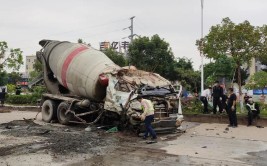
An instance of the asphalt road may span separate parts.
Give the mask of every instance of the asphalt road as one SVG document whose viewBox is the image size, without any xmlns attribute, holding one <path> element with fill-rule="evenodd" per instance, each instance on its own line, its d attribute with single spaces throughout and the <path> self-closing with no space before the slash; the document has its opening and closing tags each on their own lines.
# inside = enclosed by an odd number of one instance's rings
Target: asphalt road
<svg viewBox="0 0 267 166">
<path fill-rule="evenodd" d="M 62 165 L 69 165 L 73 166 L 88 165 L 108 166 L 112 165 L 116 166 L 121 165 L 181 165 L 231 165 L 235 166 L 260 165 L 267 165 L 267 129 L 263 128 L 240 126 L 237 128 L 228 128 L 226 124 L 206 123 L 197 123 L 183 122 L 183 128 L 186 133 L 176 133 L 165 135 L 159 135 L 157 144 L 148 144 L 140 138 L 126 132 L 122 133 L 107 133 L 103 130 L 93 130 L 89 132 L 85 131 L 83 126 L 62 126 L 58 124 L 47 124 L 42 122 L 39 114 L 37 118 L 34 122 L 29 122 L 22 119 L 31 119 L 35 117 L 36 112 L 20 111 L 11 111 L 13 112 L 0 113 L 0 166 L 7 166 L 49 165 L 53 166 Z"/>
</svg>

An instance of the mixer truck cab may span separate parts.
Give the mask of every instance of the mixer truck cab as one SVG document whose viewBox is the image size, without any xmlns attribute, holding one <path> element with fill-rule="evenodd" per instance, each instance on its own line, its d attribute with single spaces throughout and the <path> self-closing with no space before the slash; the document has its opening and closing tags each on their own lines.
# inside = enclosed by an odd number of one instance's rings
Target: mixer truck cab
<svg viewBox="0 0 267 166">
<path fill-rule="evenodd" d="M 100 123 L 117 125 L 122 128 L 130 128 L 138 132 L 142 131 L 144 128 L 143 122 L 138 118 L 141 113 L 141 108 L 140 103 L 136 101 L 136 97 L 139 93 L 145 98 L 152 100 L 155 108 L 155 121 L 153 124 L 156 130 L 161 131 L 173 130 L 177 128 L 177 121 L 181 122 L 182 118 L 181 109 L 179 112 L 179 97 L 169 81 L 157 74 L 136 69 L 134 66 L 120 67 L 110 60 L 104 53 L 84 44 L 72 43 L 65 41 L 43 40 L 38 43 L 42 46 L 42 49 L 36 53 L 37 59 L 42 63 L 43 69 L 43 80 L 48 92 L 42 95 L 42 118 L 46 123 L 57 119 L 59 123 L 64 124 L 74 123 L 93 124 Z"/>
</svg>

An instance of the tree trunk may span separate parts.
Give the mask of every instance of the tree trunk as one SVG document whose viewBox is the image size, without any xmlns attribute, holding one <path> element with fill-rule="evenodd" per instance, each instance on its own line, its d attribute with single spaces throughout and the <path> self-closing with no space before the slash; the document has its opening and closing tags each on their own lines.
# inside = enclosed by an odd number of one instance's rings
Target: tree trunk
<svg viewBox="0 0 267 166">
<path fill-rule="evenodd" d="M 241 68 L 239 63 L 238 66 L 238 80 L 239 94 L 240 108 L 241 113 L 243 113 L 243 99 L 242 95 L 241 82 Z"/>
</svg>

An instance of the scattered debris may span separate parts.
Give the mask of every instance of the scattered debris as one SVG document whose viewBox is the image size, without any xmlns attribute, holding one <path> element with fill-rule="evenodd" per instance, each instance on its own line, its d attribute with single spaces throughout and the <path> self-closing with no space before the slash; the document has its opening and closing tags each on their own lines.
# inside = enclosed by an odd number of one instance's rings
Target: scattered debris
<svg viewBox="0 0 267 166">
<path fill-rule="evenodd" d="M 4 127 L 7 129 L 12 129 L 12 127 L 8 125 Z"/>
<path fill-rule="evenodd" d="M 45 131 L 38 133 L 38 134 L 42 135 L 46 134 L 50 132 L 50 130 L 45 130 Z"/>
<path fill-rule="evenodd" d="M 206 129 L 207 131 L 210 130 L 215 130 L 213 129 Z"/>
<path fill-rule="evenodd" d="M 195 154 L 198 154 L 198 152 L 195 152 Z"/>
<path fill-rule="evenodd" d="M 66 132 L 70 132 L 70 130 L 68 129 L 63 130 Z"/>
<path fill-rule="evenodd" d="M 216 133 L 216 135 L 221 135 L 218 133 Z"/>
<path fill-rule="evenodd" d="M 34 118 L 28 119 L 24 118 L 22 119 L 26 122 L 33 122 L 35 119 Z"/>
<path fill-rule="evenodd" d="M 229 130 L 228 126 L 227 128 L 225 128 L 226 131 L 230 131 Z"/>
<path fill-rule="evenodd" d="M 207 148 L 207 146 L 203 146 L 202 148 Z"/>
<path fill-rule="evenodd" d="M 148 144 L 158 143 L 157 142 L 156 140 L 151 140 L 146 142 Z"/>
<path fill-rule="evenodd" d="M 85 131 L 89 131 L 88 132 L 92 131 L 92 130 L 90 126 L 89 126 L 85 128 Z"/>
<path fill-rule="evenodd" d="M 223 131 L 223 133 L 229 133 L 227 131 Z"/>
<path fill-rule="evenodd" d="M 111 133 L 118 132 L 118 128 L 116 127 L 112 127 L 114 128 L 111 128 L 105 132 Z"/>
<path fill-rule="evenodd" d="M 258 126 L 260 125 L 256 126 L 258 128 L 265 128 L 262 126 Z"/>
</svg>

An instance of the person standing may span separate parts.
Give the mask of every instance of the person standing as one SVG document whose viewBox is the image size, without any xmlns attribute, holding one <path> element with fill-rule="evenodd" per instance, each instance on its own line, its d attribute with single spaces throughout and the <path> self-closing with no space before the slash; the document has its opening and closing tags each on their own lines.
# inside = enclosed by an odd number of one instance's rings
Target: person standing
<svg viewBox="0 0 267 166">
<path fill-rule="evenodd" d="M 253 119 L 255 118 L 259 118 L 260 111 L 259 106 L 256 102 L 255 104 L 251 98 L 249 99 L 248 100 L 248 101 L 246 105 L 246 109 L 248 110 L 248 122 L 247 126 L 251 126 L 252 124 Z"/>
<path fill-rule="evenodd" d="M 210 99 L 211 95 L 211 89 L 213 88 L 209 87 L 207 88 L 209 89 L 205 89 L 201 94 L 200 99 L 202 102 L 204 106 L 203 113 L 206 114 L 208 113 L 208 100 Z"/>
<path fill-rule="evenodd" d="M 143 137 L 145 139 L 147 139 L 148 135 L 148 132 L 152 138 L 150 139 L 156 141 L 157 137 L 155 132 L 153 128 L 152 127 L 151 123 L 153 122 L 154 118 L 154 107 L 153 103 L 149 100 L 148 99 L 144 99 L 140 94 L 139 96 L 138 94 L 137 99 L 141 104 L 141 107 L 143 111 L 142 115 L 141 116 L 141 120 L 144 120 L 145 125 L 146 129 L 145 133 Z"/>
<path fill-rule="evenodd" d="M 237 127 L 237 123 L 236 108 L 236 100 L 237 98 L 234 92 L 233 93 L 233 88 L 229 88 L 229 94 L 227 102 L 227 108 L 229 119 L 229 127 L 233 127 L 233 128 Z"/>
<path fill-rule="evenodd" d="M 222 107 L 221 100 L 223 96 L 223 89 L 220 85 L 218 81 L 216 81 L 214 86 L 212 90 L 213 104 L 213 114 L 216 114 L 217 110 L 217 105 L 219 108 L 219 112 L 222 113 Z"/>
</svg>

